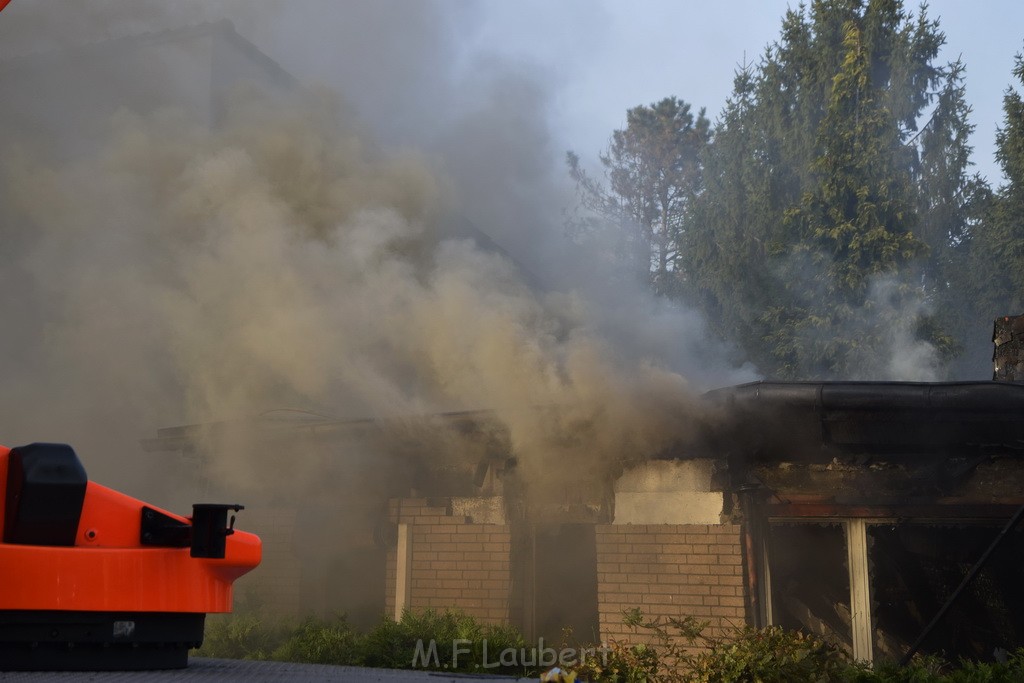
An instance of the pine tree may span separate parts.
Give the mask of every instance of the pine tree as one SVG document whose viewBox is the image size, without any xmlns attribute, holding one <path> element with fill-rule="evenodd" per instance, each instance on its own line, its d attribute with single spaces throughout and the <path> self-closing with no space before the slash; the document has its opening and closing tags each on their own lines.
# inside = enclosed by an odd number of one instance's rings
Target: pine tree
<svg viewBox="0 0 1024 683">
<path fill-rule="evenodd" d="M 834 79 L 819 136 L 821 155 L 811 164 L 819 182 L 808 190 L 799 206 L 786 214 L 803 239 L 795 246 L 813 266 L 809 280 L 804 273 L 790 281 L 800 305 L 792 333 L 808 339 L 796 356 L 789 352 L 784 359 L 794 365 L 785 369 L 796 374 L 803 368 L 817 373 L 850 376 L 864 357 L 881 345 L 876 337 L 884 331 L 867 328 L 855 316 L 869 301 L 871 276 L 895 272 L 925 251 L 924 244 L 913 235 L 915 219 L 909 175 L 897 168 L 900 131 L 894 116 L 883 103 L 883 91 L 874 83 L 865 35 L 854 19 L 844 23 L 844 59 Z M 859 335 L 842 334 L 854 325 L 862 325 Z M 888 307 L 898 307 L 890 287 Z M 906 295 L 907 282 L 898 284 L 899 295 Z M 889 322 L 883 316 L 877 324 Z M 814 298 L 802 296 L 813 291 Z"/>
<path fill-rule="evenodd" d="M 710 140 L 710 122 L 703 109 L 694 117 L 690 104 L 674 97 L 668 97 L 649 106 L 639 106 L 627 111 L 627 127 L 613 132 L 608 150 L 599 157 L 606 171 L 608 187 L 586 174 L 576 153 L 568 152 L 567 159 L 571 176 L 576 182 L 584 206 L 624 230 L 626 246 L 625 252 L 633 262 L 632 266 L 641 278 L 648 279 L 658 294 L 674 294 L 685 275 L 680 271 L 680 247 L 685 227 L 685 210 L 700 190 L 702 179 L 701 152 Z"/>
<path fill-rule="evenodd" d="M 933 64 L 944 37 L 923 9 L 915 20 L 897 0 L 818 0 L 785 14 L 780 39 L 768 48 L 756 70 L 737 79 L 733 97 L 723 112 L 705 161 L 706 188 L 692 211 L 685 252 L 694 300 L 708 313 L 723 336 L 737 341 L 765 374 L 787 378 L 881 376 L 866 360 L 885 355 L 894 318 L 915 338 L 925 334 L 943 341 L 925 312 L 930 294 L 946 276 L 937 265 L 949 261 L 967 223 L 938 225 L 940 211 L 962 216 L 972 191 L 959 156 L 943 167 L 936 162 L 941 150 L 969 153 L 963 134 L 967 126 L 958 66 L 940 67 Z M 917 130 L 939 91 L 936 121 L 923 133 Z"/>
<path fill-rule="evenodd" d="M 759 152 L 758 128 L 751 117 L 756 105 L 754 71 L 750 64 L 744 64 L 734 78 L 734 90 L 717 122 L 713 141 L 704 154 L 704 190 L 691 206 L 687 219 L 688 226 L 682 248 L 683 270 L 692 275 L 686 282 L 685 296 L 699 305 L 720 335 L 742 346 L 753 363 L 763 367 L 771 359 L 763 356 L 762 332 L 757 324 L 757 317 L 771 302 L 770 297 L 776 286 L 772 272 L 767 268 L 770 239 L 765 239 L 773 231 L 772 184 L 776 176 Z"/>
<path fill-rule="evenodd" d="M 1020 93 L 1011 86 L 1005 93 L 1003 103 L 1004 121 L 996 136 L 997 149 L 996 155 L 1006 179 L 990 202 L 983 221 L 975 230 L 970 247 L 970 287 L 978 308 L 987 313 L 985 317 L 989 320 L 999 315 L 1024 313 L 1024 99 Z M 1024 87 L 1024 54 L 1017 54 L 1012 74 Z"/>
<path fill-rule="evenodd" d="M 944 85 L 938 95 L 931 118 L 919 134 L 920 159 L 916 169 L 919 189 L 917 235 L 928 247 L 927 258 L 922 269 L 922 286 L 934 309 L 932 336 L 942 343 L 947 356 L 954 356 L 973 341 L 988 345 L 983 331 L 988 324 L 971 313 L 973 297 L 970 293 L 972 275 L 968 260 L 973 235 L 988 203 L 990 192 L 988 185 L 977 173 L 969 173 L 972 149 L 968 141 L 975 128 L 969 121 L 971 110 L 965 99 L 964 64 L 958 60 L 949 66 Z M 996 314 L 983 312 L 982 320 Z M 968 376 L 977 376 L 973 371 L 968 371 Z"/>
</svg>

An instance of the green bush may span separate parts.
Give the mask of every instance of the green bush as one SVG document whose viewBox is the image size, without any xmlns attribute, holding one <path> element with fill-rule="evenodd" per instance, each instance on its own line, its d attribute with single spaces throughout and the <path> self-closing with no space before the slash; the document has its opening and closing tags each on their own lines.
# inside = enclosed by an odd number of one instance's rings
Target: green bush
<svg viewBox="0 0 1024 683">
<path fill-rule="evenodd" d="M 654 644 L 611 639 L 595 654 L 585 657 L 575 671 L 583 680 L 606 681 L 613 683 L 639 683 L 650 680 L 671 682 L 690 680 L 684 672 L 692 668 L 694 661 L 693 648 L 708 624 L 691 618 L 665 620 L 659 619 L 645 620 L 643 613 L 639 608 L 623 610 L 623 623 L 635 633 L 646 632 L 649 640 L 654 640 Z"/>
<path fill-rule="evenodd" d="M 776 627 L 760 629 L 740 627 L 724 638 L 706 636 L 707 623 L 690 617 L 679 619 L 645 619 L 640 609 L 624 610 L 624 622 L 641 640 L 653 641 L 653 645 L 622 640 L 606 643 L 607 657 L 588 657 L 575 671 L 582 680 L 616 683 L 632 683 L 651 680 L 671 683 L 1024 683 L 1024 647 L 1009 655 L 1005 663 L 961 661 L 954 665 L 938 657 L 920 656 L 903 668 L 890 661 L 881 663 L 874 668 L 855 662 L 841 649 L 817 637 Z"/>
<path fill-rule="evenodd" d="M 741 627 L 725 637 L 706 636 L 707 623 L 692 619 L 646 619 L 639 609 L 624 611 L 624 621 L 638 641 L 612 640 L 600 648 L 591 645 L 590 654 L 574 668 L 579 680 L 610 683 L 640 683 L 646 681 L 681 683 L 1017 683 L 1024 681 L 1024 648 L 1016 651 L 1000 664 L 963 661 L 954 664 L 937 657 L 918 657 L 906 668 L 888 661 L 873 668 L 854 662 L 842 650 L 816 637 L 775 627 L 760 629 Z M 195 654 L 210 657 L 256 659 L 408 669 L 413 668 L 419 642 L 421 659 L 415 666 L 452 672 L 495 673 L 523 676 L 536 674 L 519 659 L 514 666 L 497 666 L 500 652 L 515 649 L 527 662 L 536 661 L 536 648 L 528 648 L 522 635 L 511 626 L 483 624 L 458 610 L 406 612 L 399 621 L 386 618 L 365 634 L 354 629 L 343 615 L 328 619 L 311 617 L 294 624 L 259 615 L 260 611 L 254 613 L 209 617 L 204 644 Z M 452 643 L 460 640 L 461 655 L 454 662 Z M 429 648 L 429 642 L 436 642 L 436 651 Z"/>
<path fill-rule="evenodd" d="M 240 615 L 212 615 L 207 618 L 203 646 L 194 653 L 200 656 L 226 658 L 233 659 L 268 659 L 273 651 L 280 646 L 287 637 L 289 630 L 287 626 L 279 625 L 256 614 L 244 614 Z"/>
<path fill-rule="evenodd" d="M 787 631 L 778 626 L 759 629 L 745 627 L 737 630 L 729 639 L 709 640 L 709 650 L 696 656 L 693 665 L 693 679 L 710 683 L 739 683 L 743 682 L 778 683 L 824 681 L 844 681 L 859 673 L 860 667 L 854 663 L 838 648 L 816 637 L 799 632 Z"/>
<path fill-rule="evenodd" d="M 346 665 L 363 665 L 362 637 L 350 627 L 345 617 L 341 616 L 333 620 L 325 620 L 311 617 L 302 621 L 282 644 L 275 648 L 269 658 L 280 661 Z"/>
<path fill-rule="evenodd" d="M 482 636 L 483 628 L 473 619 L 459 612 L 447 611 L 439 613 L 431 609 L 418 613 L 406 610 L 398 623 L 386 618 L 366 635 L 367 665 L 392 668 L 410 668 L 417 649 L 417 643 L 424 643 L 424 648 L 429 648 L 430 641 L 436 643 L 437 663 L 429 667 L 450 669 L 452 665 L 452 643 L 456 640 L 469 640 L 473 644 L 466 647 L 474 647 Z M 468 657 L 460 657 L 455 670 L 460 671 L 466 670 Z"/>
<path fill-rule="evenodd" d="M 634 644 L 614 640 L 610 640 L 599 653 L 586 656 L 574 670 L 580 679 L 590 681 L 605 681 L 611 683 L 642 683 L 649 680 L 661 680 L 658 673 L 662 668 L 662 658 L 657 649 L 645 644 Z"/>
<path fill-rule="evenodd" d="M 386 618 L 367 633 L 361 633 L 352 628 L 344 616 L 328 619 L 309 617 L 297 624 L 282 622 L 252 614 L 211 617 L 207 625 L 204 645 L 194 653 L 199 656 L 241 659 L 267 659 L 281 661 L 407 669 L 412 668 L 419 649 L 421 655 L 415 667 L 462 672 L 504 673 L 522 675 L 529 673 L 524 667 L 498 665 L 498 653 L 509 648 L 520 650 L 526 647 L 523 636 L 511 626 L 483 624 L 462 612 L 425 610 L 421 612 L 406 611 L 399 622 Z M 453 646 L 458 641 L 460 650 L 456 657 Z"/>
<path fill-rule="evenodd" d="M 428 643 L 436 643 L 437 659 L 431 659 L 428 668 L 460 672 L 471 672 L 485 670 L 490 673 L 524 673 L 523 668 L 494 666 L 499 652 L 507 648 L 524 649 L 525 642 L 521 634 L 513 627 L 481 624 L 472 617 L 457 611 L 448 610 L 441 612 L 427 610 L 420 612 L 405 611 L 399 623 L 387 618 L 366 635 L 364 643 L 365 665 L 392 668 L 410 668 L 417 653 L 417 644 L 422 642 L 420 654 L 432 654 Z M 461 653 L 455 661 L 453 644 L 460 640 Z M 486 660 L 484 656 L 484 642 L 488 650 Z"/>
<path fill-rule="evenodd" d="M 908 666 L 902 668 L 893 662 L 880 663 L 872 670 L 865 669 L 848 679 L 855 683 L 1019 683 L 1024 680 L 1024 647 L 1010 654 L 1005 662 L 980 662 L 961 660 L 955 665 L 936 656 L 918 657 Z"/>
</svg>

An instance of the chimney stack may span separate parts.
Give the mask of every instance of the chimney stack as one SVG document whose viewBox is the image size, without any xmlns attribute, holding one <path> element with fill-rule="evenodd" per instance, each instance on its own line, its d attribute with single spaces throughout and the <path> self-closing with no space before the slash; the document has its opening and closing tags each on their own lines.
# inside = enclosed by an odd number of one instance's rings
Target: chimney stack
<svg viewBox="0 0 1024 683">
<path fill-rule="evenodd" d="M 993 358 L 993 381 L 1024 382 L 1024 315 L 1020 316 L 1006 316 L 998 318 L 994 321 L 993 340 L 994 345 Z"/>
</svg>

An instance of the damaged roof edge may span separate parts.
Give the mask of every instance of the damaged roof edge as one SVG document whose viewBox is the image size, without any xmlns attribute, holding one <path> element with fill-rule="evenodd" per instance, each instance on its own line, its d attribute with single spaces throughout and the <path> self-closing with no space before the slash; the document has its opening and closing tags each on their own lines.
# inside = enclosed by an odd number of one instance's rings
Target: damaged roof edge
<svg viewBox="0 0 1024 683">
<path fill-rule="evenodd" d="M 987 381 L 930 383 L 922 382 L 873 382 L 865 381 L 801 382 L 759 381 L 710 391 L 704 395 L 707 399 L 731 405 L 746 406 L 762 405 L 780 408 L 803 408 L 827 411 L 835 410 L 850 411 L 951 411 L 973 413 L 1009 413 L 1024 422 L 1024 384 Z"/>
<path fill-rule="evenodd" d="M 988 381 L 931 383 L 911 382 L 793 382 L 761 381 L 709 391 L 703 398 L 726 409 L 731 418 L 690 444 L 691 457 L 719 457 L 724 453 L 759 453 L 759 459 L 778 460 L 828 459 L 832 448 L 870 453 L 906 454 L 999 449 L 1024 452 L 1024 384 Z M 326 435 L 363 430 L 373 431 L 400 424 L 429 427 L 432 423 L 472 431 L 496 419 L 492 410 L 467 410 L 426 416 L 384 419 L 367 418 L 351 420 L 254 420 L 193 425 L 158 429 L 157 438 L 141 440 L 143 451 L 178 451 L 219 430 L 257 427 L 270 431 Z"/>
<path fill-rule="evenodd" d="M 398 427 L 413 428 L 442 424 L 447 428 L 466 433 L 478 431 L 481 426 L 493 421 L 494 412 L 488 409 L 443 412 L 419 416 L 411 415 L 374 418 L 369 417 L 346 419 L 329 418 L 288 420 L 271 418 L 264 415 L 253 418 L 193 424 L 161 428 L 157 430 L 157 437 L 139 440 L 144 452 L 175 451 L 194 446 L 205 438 L 232 430 L 247 430 L 258 429 L 265 433 L 317 435 L 321 436 L 337 434 L 377 432 Z"/>
<path fill-rule="evenodd" d="M 724 407 L 730 415 L 726 433 L 717 443 L 752 454 L 762 462 L 829 459 L 835 449 L 846 452 L 899 456 L 940 453 L 966 455 L 972 452 L 1024 452 L 1024 385 L 993 381 L 930 383 L 902 382 L 779 382 L 763 381 L 715 390 L 705 395 L 708 400 Z"/>
</svg>

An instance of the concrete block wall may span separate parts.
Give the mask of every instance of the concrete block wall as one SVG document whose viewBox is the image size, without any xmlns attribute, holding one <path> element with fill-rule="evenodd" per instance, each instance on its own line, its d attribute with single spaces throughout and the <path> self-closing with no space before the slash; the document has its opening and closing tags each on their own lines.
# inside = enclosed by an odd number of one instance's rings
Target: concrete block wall
<svg viewBox="0 0 1024 683">
<path fill-rule="evenodd" d="M 505 524 L 474 523 L 470 517 L 452 514 L 451 502 L 431 505 L 427 499 L 404 499 L 390 503 L 392 521 L 408 525 L 409 607 L 414 610 L 429 608 L 440 610 L 451 608 L 460 610 L 487 623 L 506 623 L 509 618 L 511 581 L 510 564 L 510 532 Z M 387 555 L 387 586 L 386 607 L 389 613 L 394 615 L 399 548 L 391 548 Z"/>
<path fill-rule="evenodd" d="M 602 638 L 627 639 L 633 642 L 655 642 L 644 629 L 634 632 L 623 624 L 623 610 L 640 608 L 647 619 L 691 616 L 710 622 L 707 634 L 713 636 L 722 635 L 745 623 L 742 539 L 738 524 L 617 524 L 596 526 L 599 617 Z"/>
</svg>

